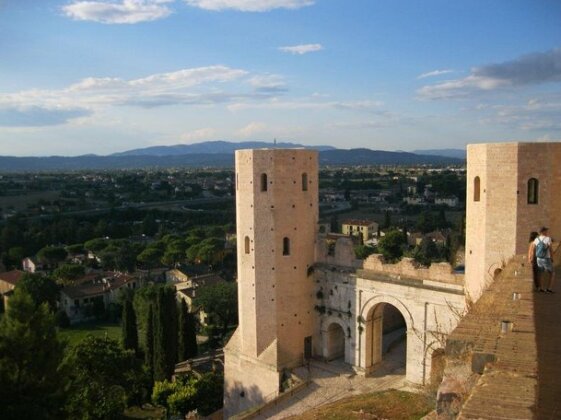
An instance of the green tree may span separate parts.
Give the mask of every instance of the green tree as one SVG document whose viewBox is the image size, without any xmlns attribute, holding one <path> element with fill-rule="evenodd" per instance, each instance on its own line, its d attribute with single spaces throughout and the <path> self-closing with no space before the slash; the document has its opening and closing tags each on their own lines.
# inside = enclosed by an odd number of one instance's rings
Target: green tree
<svg viewBox="0 0 561 420">
<path fill-rule="evenodd" d="M 84 248 L 90 251 L 94 252 L 98 252 L 104 249 L 109 244 L 109 240 L 104 238 L 95 238 L 84 243 Z"/>
<path fill-rule="evenodd" d="M 59 267 L 53 272 L 53 277 L 60 283 L 66 285 L 72 284 L 76 280 L 84 276 L 85 274 L 85 270 L 84 266 L 77 264 L 64 264 Z"/>
<path fill-rule="evenodd" d="M 426 236 L 422 238 L 421 242 L 414 252 L 414 259 L 419 263 L 425 266 L 430 266 L 431 262 L 440 261 L 441 257 L 438 247 L 430 237 Z"/>
<path fill-rule="evenodd" d="M 37 258 L 42 262 L 50 267 L 58 265 L 60 262 L 64 261 L 68 254 L 66 250 L 62 247 L 50 246 L 46 246 L 40 250 L 37 254 Z"/>
<path fill-rule="evenodd" d="M 365 259 L 370 255 L 376 252 L 376 250 L 374 247 L 363 245 L 359 245 L 354 247 L 354 251 L 357 259 Z"/>
<path fill-rule="evenodd" d="M 131 298 L 125 300 L 123 307 L 122 322 L 122 331 L 123 347 L 128 350 L 133 350 L 138 355 L 138 338 L 136 318 L 135 312 L 133 306 Z"/>
<path fill-rule="evenodd" d="M 143 395 L 146 391 L 146 378 L 137 359 L 132 351 L 122 349 L 117 341 L 107 338 L 96 337 L 89 335 L 71 350 L 66 359 L 66 364 L 71 374 L 71 379 L 67 389 L 68 401 L 66 407 L 69 418 L 97 419 L 120 418 L 128 403 L 141 403 Z"/>
<path fill-rule="evenodd" d="M 178 324 L 179 328 L 178 337 L 178 361 L 183 361 L 196 356 L 198 352 L 196 338 L 196 334 L 194 316 L 188 310 L 186 302 L 182 299 L 180 304 Z"/>
<path fill-rule="evenodd" d="M 416 225 L 417 229 L 421 231 L 424 234 L 434 231 L 436 229 L 436 225 L 435 220 L 433 214 L 429 211 L 425 211 L 420 214 Z"/>
<path fill-rule="evenodd" d="M 189 262 L 194 263 L 196 263 L 200 262 L 199 259 L 199 255 L 201 247 L 202 246 L 199 243 L 191 245 L 186 252 L 186 256 Z"/>
<path fill-rule="evenodd" d="M 197 408 L 198 413 L 204 416 L 208 416 L 223 407 L 224 383 L 224 378 L 220 373 L 210 372 L 202 375 L 197 381 L 195 385 L 196 391 L 196 400 L 195 404 Z"/>
<path fill-rule="evenodd" d="M 29 294 L 36 305 L 38 306 L 44 303 L 47 303 L 50 310 L 54 312 L 56 310 L 60 287 L 51 278 L 34 273 L 25 273 L 17 284 L 16 288 L 24 291 Z"/>
<path fill-rule="evenodd" d="M 378 248 L 388 262 L 396 262 L 401 258 L 403 254 L 404 240 L 402 232 L 397 230 L 393 230 L 386 233 L 386 235 L 381 238 L 378 243 Z"/>
<path fill-rule="evenodd" d="M 148 322 L 146 323 L 145 336 L 145 364 L 147 367 L 150 377 L 154 376 L 153 375 L 154 369 L 154 333 L 153 329 L 154 319 L 153 305 L 151 303 L 148 308 Z"/>
<path fill-rule="evenodd" d="M 179 377 L 173 383 L 166 380 L 155 383 L 152 395 L 152 402 L 157 405 L 164 406 L 170 414 L 183 417 L 190 411 L 197 409 L 198 414 L 206 417 L 222 407 L 223 395 L 223 376 L 212 372 L 203 374 L 199 377 Z"/>
<path fill-rule="evenodd" d="M 152 212 L 148 212 L 143 220 L 142 225 L 142 232 L 146 235 L 153 236 L 158 230 L 158 225 Z"/>
<path fill-rule="evenodd" d="M 148 247 L 137 256 L 137 260 L 143 268 L 150 269 L 156 268 L 159 264 L 160 260 L 163 255 L 163 251 L 158 248 L 154 247 Z"/>
<path fill-rule="evenodd" d="M 60 418 L 64 400 L 64 372 L 61 368 L 65 345 L 57 336 L 54 318 L 46 303 L 36 305 L 31 296 L 23 289 L 17 287 L 8 305 L 7 311 L 0 321 L 0 390 L 0 404 L 3 419 L 11 419 Z"/>
<path fill-rule="evenodd" d="M 74 245 L 70 245 L 65 248 L 67 252 L 71 255 L 83 254 L 85 251 L 84 244 L 72 244 Z"/>
<path fill-rule="evenodd" d="M 386 210 L 384 214 L 384 220 L 383 227 L 386 229 L 390 228 L 392 225 L 391 214 L 390 212 Z"/>
<path fill-rule="evenodd" d="M 205 312 L 219 319 L 222 329 L 221 334 L 222 338 L 226 335 L 228 326 L 237 321 L 237 287 L 235 283 L 227 282 L 220 282 L 213 285 L 202 287 L 197 290 L 197 295 L 195 299 L 195 305 L 201 305 Z"/>
<path fill-rule="evenodd" d="M 157 299 L 154 316 L 154 380 L 159 380 L 170 379 L 174 371 L 175 365 L 177 358 L 177 314 L 175 298 L 175 290 L 171 287 L 162 287 L 158 289 Z"/>
<path fill-rule="evenodd" d="M 448 228 L 450 224 L 447 220 L 445 210 L 441 208 L 438 213 L 438 215 L 435 221 L 435 224 L 437 228 L 444 229 Z"/>
<path fill-rule="evenodd" d="M 166 249 L 162 258 L 162 263 L 169 266 L 176 266 L 177 264 L 185 259 L 186 246 L 185 241 L 180 239 L 176 239 L 167 243 Z"/>
<path fill-rule="evenodd" d="M 157 405 L 163 406 L 167 409 L 169 414 L 183 417 L 190 411 L 196 409 L 196 397 L 195 378 L 181 378 L 172 382 L 167 380 L 155 382 L 152 395 L 152 402 Z"/>
<path fill-rule="evenodd" d="M 8 256 L 12 262 L 15 266 L 21 267 L 22 261 L 25 256 L 25 251 L 23 247 L 19 246 L 15 247 L 12 247 L 8 249 Z"/>
</svg>

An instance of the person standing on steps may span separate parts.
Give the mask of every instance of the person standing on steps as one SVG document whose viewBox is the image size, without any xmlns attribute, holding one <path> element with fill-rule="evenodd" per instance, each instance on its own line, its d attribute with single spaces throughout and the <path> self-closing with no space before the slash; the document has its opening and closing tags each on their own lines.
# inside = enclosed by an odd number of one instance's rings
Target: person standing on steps
<svg viewBox="0 0 561 420">
<path fill-rule="evenodd" d="M 539 274 L 539 270 L 537 264 L 535 247 L 536 247 L 535 243 L 535 239 L 539 236 L 538 232 L 534 231 L 530 233 L 529 242 L 528 257 L 528 261 L 531 265 L 532 269 L 533 281 L 534 287 L 534 291 L 538 291 L 540 289 Z"/>
<path fill-rule="evenodd" d="M 552 256 L 551 249 L 552 241 L 548 234 L 548 227 L 541 227 L 539 236 L 534 240 L 535 248 L 535 252 L 538 269 L 540 270 L 540 286 L 538 290 L 540 292 L 554 293 L 552 289 L 554 277 Z"/>
</svg>

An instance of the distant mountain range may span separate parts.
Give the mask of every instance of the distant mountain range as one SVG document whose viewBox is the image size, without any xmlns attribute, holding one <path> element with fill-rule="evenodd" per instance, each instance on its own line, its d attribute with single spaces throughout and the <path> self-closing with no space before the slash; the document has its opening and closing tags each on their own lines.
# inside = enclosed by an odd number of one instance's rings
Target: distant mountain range
<svg viewBox="0 0 561 420">
<path fill-rule="evenodd" d="M 244 149 L 267 148 L 303 148 L 312 149 L 320 151 L 327 150 L 332 150 L 336 148 L 329 146 L 305 146 L 300 144 L 285 142 L 274 143 L 262 141 L 257 141 L 241 142 L 237 143 L 225 141 L 206 141 L 204 142 L 187 145 L 183 144 L 168 146 L 155 146 L 144 148 L 130 150 L 113 154 L 110 156 L 164 156 L 175 155 L 198 154 L 217 154 L 232 153 L 237 150 Z"/>
<path fill-rule="evenodd" d="M 434 165 L 445 164 L 464 164 L 465 158 L 452 157 L 426 153 L 420 154 L 405 152 L 395 152 L 366 149 L 337 149 L 330 146 L 305 146 L 293 143 L 244 142 L 238 143 L 223 141 L 212 141 L 188 145 L 158 146 L 132 150 L 113 154 L 108 156 L 86 155 L 71 157 L 56 156 L 42 157 L 22 157 L 0 156 L 0 172 L 72 171 L 90 169 L 99 170 L 148 168 L 193 167 L 232 167 L 234 163 L 233 151 L 241 149 L 256 148 L 307 148 L 319 150 L 319 160 L 321 165 L 399 165 L 422 164 Z"/>
<path fill-rule="evenodd" d="M 466 149 L 427 149 L 425 150 L 415 150 L 411 153 L 427 155 L 441 156 L 457 158 L 466 160 Z"/>
</svg>

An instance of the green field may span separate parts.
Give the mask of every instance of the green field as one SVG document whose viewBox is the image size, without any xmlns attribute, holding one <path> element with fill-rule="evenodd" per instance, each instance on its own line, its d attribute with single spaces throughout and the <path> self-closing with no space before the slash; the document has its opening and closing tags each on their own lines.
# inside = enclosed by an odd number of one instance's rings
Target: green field
<svg viewBox="0 0 561 420">
<path fill-rule="evenodd" d="M 61 337 L 65 338 L 68 342 L 70 346 L 74 346 L 81 342 L 86 336 L 91 334 L 96 337 L 104 337 L 106 336 L 112 339 L 119 341 L 121 340 L 121 328 L 120 324 L 95 322 L 90 322 L 88 323 L 79 324 L 60 330 L 59 332 Z"/>
</svg>

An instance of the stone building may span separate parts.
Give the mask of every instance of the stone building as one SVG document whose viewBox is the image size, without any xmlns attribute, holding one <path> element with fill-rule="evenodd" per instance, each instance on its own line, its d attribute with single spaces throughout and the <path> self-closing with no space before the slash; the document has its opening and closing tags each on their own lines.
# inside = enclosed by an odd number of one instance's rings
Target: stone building
<svg viewBox="0 0 561 420">
<path fill-rule="evenodd" d="M 550 228 L 550 236 L 558 241 L 561 237 L 561 143 L 505 143 L 468 145 L 467 150 L 466 245 L 466 292 L 470 300 L 476 301 L 486 287 L 491 282 L 496 271 L 501 269 L 504 264 L 511 256 L 527 253 L 530 232 L 539 230 L 542 225 Z"/>
<path fill-rule="evenodd" d="M 362 242 L 365 243 L 370 239 L 377 234 L 378 227 L 378 223 L 370 220 L 346 219 L 342 221 L 342 233 L 346 235 L 353 236 L 362 236 Z"/>
<path fill-rule="evenodd" d="M 313 310 L 315 285 L 311 268 L 315 261 L 315 246 L 318 218 L 318 165 L 317 152 L 306 150 L 244 150 L 236 152 L 236 211 L 237 217 L 239 326 L 225 349 L 225 409 L 227 415 L 239 412 L 263 401 L 278 392 L 282 371 L 302 365 L 305 354 L 312 354 L 312 339 L 315 315 Z"/>
<path fill-rule="evenodd" d="M 416 266 L 413 260 L 405 258 L 397 264 L 386 264 L 380 255 L 373 255 L 364 261 L 356 260 L 351 239 L 346 237 L 333 238 L 318 232 L 318 152 L 306 150 L 246 150 L 236 152 L 236 172 L 238 260 L 239 326 L 225 349 L 225 417 L 229 417 L 279 396 L 285 375 L 311 357 L 328 361 L 338 358 L 351 365 L 357 374 L 370 375 L 383 360 L 386 332 L 403 330 L 405 349 L 406 380 L 423 385 L 440 376 L 433 371 L 449 333 L 454 330 L 471 302 L 476 301 L 506 260 L 515 255 L 526 253 L 529 232 L 543 225 L 549 226 L 553 238 L 559 238 L 561 233 L 561 203 L 558 199 L 561 187 L 561 143 L 506 143 L 468 146 L 467 193 L 466 264 L 465 274 L 455 272 L 448 263 L 433 264 L 428 268 Z"/>
</svg>

